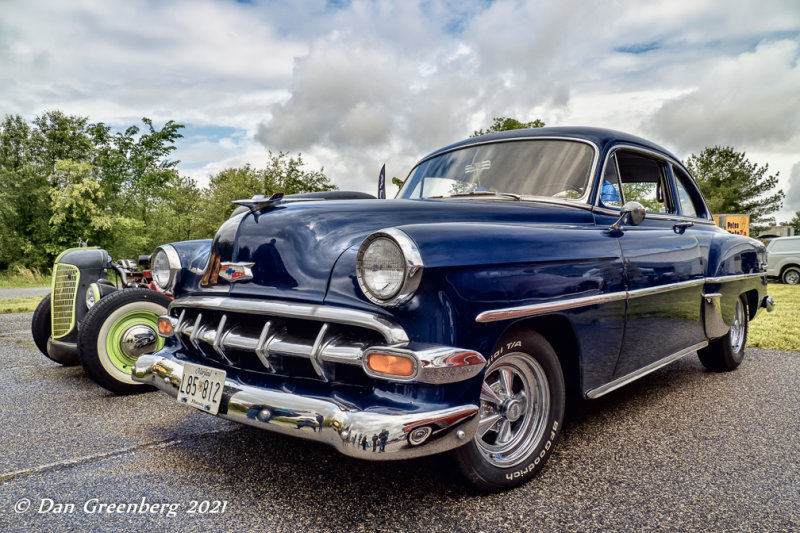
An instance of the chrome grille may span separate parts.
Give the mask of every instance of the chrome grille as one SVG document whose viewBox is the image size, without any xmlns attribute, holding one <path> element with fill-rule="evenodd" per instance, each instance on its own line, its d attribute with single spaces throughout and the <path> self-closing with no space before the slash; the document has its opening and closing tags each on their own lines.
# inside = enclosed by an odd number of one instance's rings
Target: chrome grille
<svg viewBox="0 0 800 533">
<path fill-rule="evenodd" d="M 387 344 L 387 340 L 380 332 L 366 327 L 316 320 L 294 316 L 284 316 L 225 311 L 218 309 L 173 306 L 170 313 L 179 318 L 174 332 L 178 340 L 190 352 L 223 365 L 239 369 L 276 374 L 295 375 L 299 374 L 325 381 L 336 381 L 337 365 L 361 366 L 363 351 L 370 346 Z"/>
<path fill-rule="evenodd" d="M 51 296 L 51 333 L 54 340 L 66 335 L 73 330 L 75 322 L 75 301 L 80 275 L 79 269 L 73 265 L 61 264 L 56 264 L 54 268 Z"/>
</svg>

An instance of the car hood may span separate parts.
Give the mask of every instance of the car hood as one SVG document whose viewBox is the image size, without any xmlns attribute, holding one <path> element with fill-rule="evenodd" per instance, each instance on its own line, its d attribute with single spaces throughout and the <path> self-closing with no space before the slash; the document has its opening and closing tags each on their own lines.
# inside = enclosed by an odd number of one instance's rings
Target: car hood
<svg viewBox="0 0 800 533">
<path fill-rule="evenodd" d="M 205 277 L 218 273 L 221 263 L 239 263 L 252 269 L 252 279 L 243 279 L 230 283 L 220 278 L 199 290 L 244 297 L 275 298 L 312 302 L 323 302 L 332 270 L 338 258 L 347 250 L 358 245 L 372 232 L 391 227 L 417 228 L 437 224 L 469 223 L 490 224 L 542 224 L 585 223 L 592 218 L 589 211 L 571 206 L 532 202 L 469 199 L 465 200 L 366 200 L 298 202 L 281 204 L 258 211 L 244 213 L 231 218 L 219 229 L 212 245 L 211 258 Z M 425 262 L 426 251 L 423 247 L 422 254 Z"/>
</svg>

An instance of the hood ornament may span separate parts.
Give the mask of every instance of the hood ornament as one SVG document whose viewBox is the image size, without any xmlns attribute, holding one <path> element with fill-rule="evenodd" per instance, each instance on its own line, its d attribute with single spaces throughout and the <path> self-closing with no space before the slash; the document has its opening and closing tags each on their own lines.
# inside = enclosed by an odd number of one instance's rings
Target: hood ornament
<svg viewBox="0 0 800 533">
<path fill-rule="evenodd" d="M 248 207 L 253 212 L 260 210 L 266 207 L 272 207 L 283 199 L 285 193 L 276 193 L 267 199 L 264 195 L 255 195 L 250 199 L 233 200 L 233 203 L 237 205 Z"/>
</svg>

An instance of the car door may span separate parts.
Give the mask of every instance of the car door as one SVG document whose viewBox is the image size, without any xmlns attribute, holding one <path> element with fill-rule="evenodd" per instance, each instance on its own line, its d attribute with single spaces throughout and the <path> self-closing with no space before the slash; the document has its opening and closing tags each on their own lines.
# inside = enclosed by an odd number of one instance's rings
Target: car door
<svg viewBox="0 0 800 533">
<path fill-rule="evenodd" d="M 640 225 L 624 225 L 622 231 L 615 232 L 621 249 L 627 294 L 626 322 L 621 351 L 614 373 L 614 378 L 628 375 L 704 341 L 705 337 L 701 314 L 701 299 L 704 277 L 704 250 L 691 221 L 682 215 L 669 164 L 662 155 L 640 148 L 624 146 L 613 150 L 606 159 L 599 213 L 607 213 L 611 221 L 625 202 L 638 200 L 648 213 Z M 598 224 L 604 220 L 598 216 Z"/>
</svg>

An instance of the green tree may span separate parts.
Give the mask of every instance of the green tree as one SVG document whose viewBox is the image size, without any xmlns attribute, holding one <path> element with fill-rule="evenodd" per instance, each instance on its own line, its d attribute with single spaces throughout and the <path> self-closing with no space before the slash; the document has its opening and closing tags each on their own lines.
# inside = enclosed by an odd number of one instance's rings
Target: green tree
<svg viewBox="0 0 800 533">
<path fill-rule="evenodd" d="M 785 194 L 781 189 L 777 189 L 779 173 L 768 175 L 768 165 L 759 166 L 749 161 L 744 152 L 738 152 L 727 146 L 716 146 L 712 148 L 706 148 L 698 155 L 691 155 L 686 162 L 687 169 L 692 173 L 701 189 L 713 214 L 750 214 L 750 233 L 756 235 L 768 227 L 775 224 L 773 213 L 780 210 Z"/>
<path fill-rule="evenodd" d="M 260 194 L 270 196 L 275 193 L 294 194 L 335 190 L 337 187 L 325 176 L 323 167 L 318 170 L 303 170 L 304 162 L 300 153 L 295 158 L 284 152 L 274 153 L 270 151 L 265 169 L 256 169 L 248 165 L 244 167 L 226 169 L 211 177 L 208 188 L 203 191 L 203 216 L 200 222 L 202 229 L 199 233 L 212 236 L 218 227 L 230 214 L 234 208 L 233 200 L 244 199 Z"/>
<path fill-rule="evenodd" d="M 790 226 L 794 229 L 794 234 L 800 236 L 800 211 L 797 211 L 792 219 L 783 224 Z"/>
<path fill-rule="evenodd" d="M 491 133 L 518 129 L 535 128 L 540 128 L 545 126 L 545 123 L 539 119 L 529 122 L 521 122 L 515 119 L 506 117 L 494 117 L 492 125 L 488 128 L 486 130 L 482 129 L 474 131 L 472 137 L 475 137 Z"/>
</svg>

